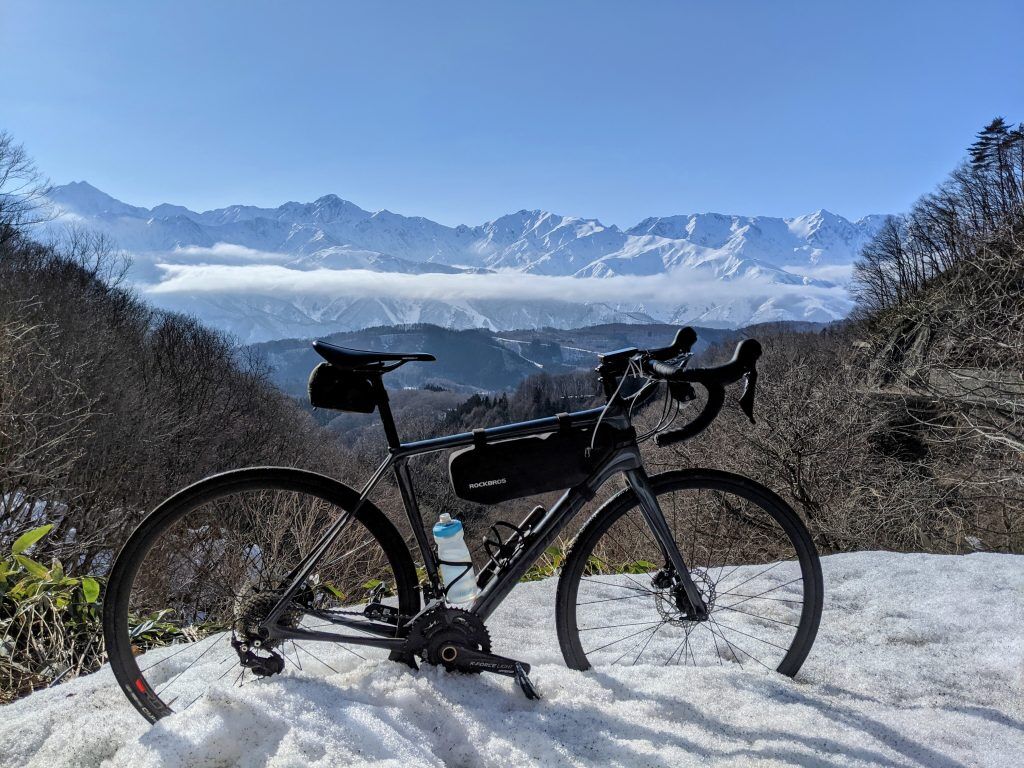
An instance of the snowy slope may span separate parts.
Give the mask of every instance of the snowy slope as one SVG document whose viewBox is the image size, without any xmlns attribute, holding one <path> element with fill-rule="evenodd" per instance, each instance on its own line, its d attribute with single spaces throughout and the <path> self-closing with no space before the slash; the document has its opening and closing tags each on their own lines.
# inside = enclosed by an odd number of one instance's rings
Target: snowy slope
<svg viewBox="0 0 1024 768">
<path fill-rule="evenodd" d="M 660 321 L 711 322 L 735 326 L 771 319 L 825 322 L 844 316 L 851 307 L 844 288 L 827 279 L 843 274 L 884 220 L 874 215 L 852 222 L 824 210 L 793 219 L 697 214 L 648 219 L 626 230 L 593 220 L 525 209 L 477 226 L 445 226 L 421 217 L 407 217 L 387 211 L 370 212 L 330 194 L 310 203 L 290 202 L 273 209 L 239 205 L 200 213 L 167 203 L 149 209 L 128 205 L 81 181 L 54 188 L 51 198 L 59 215 L 49 228 L 75 223 L 103 231 L 136 257 L 136 280 L 153 286 L 166 282 L 168 265 L 194 271 L 213 265 L 274 265 L 292 272 L 361 270 L 381 274 L 376 294 L 339 286 L 334 295 L 346 305 L 342 312 L 308 312 L 309 290 L 283 291 L 280 276 L 269 275 L 259 289 L 238 290 L 226 279 L 189 297 L 190 311 L 233 332 L 250 327 L 246 342 L 267 339 L 256 326 L 276 326 L 283 335 L 303 335 L 311 324 L 322 332 L 366 327 L 389 315 L 389 322 L 417 322 L 422 302 L 434 301 L 427 314 L 448 327 L 569 327 L 579 319 L 580 306 L 603 305 L 594 314 L 609 322 L 629 322 L 632 312 Z M 582 279 L 557 297 L 568 307 L 550 302 L 510 318 L 500 302 L 468 308 L 434 287 L 436 274 L 487 277 L 489 288 L 475 299 L 534 299 L 533 290 L 500 291 L 508 274 Z M 608 300 L 609 288 L 596 289 L 584 279 L 651 278 L 648 289 L 618 302 Z M 411 297 L 387 292 L 387 275 L 422 275 L 421 290 Z M 261 315 L 272 298 L 286 303 L 276 322 L 253 324 L 249 315 Z M 157 302 L 177 303 L 163 291 L 153 295 Z"/>
<path fill-rule="evenodd" d="M 1024 720 L 1024 557 L 987 554 L 953 557 L 862 552 L 823 559 L 827 601 L 817 642 L 797 680 L 732 664 L 702 668 L 670 666 L 602 666 L 582 674 L 563 667 L 553 628 L 554 581 L 521 585 L 490 623 L 496 651 L 535 662 L 534 678 L 545 699 L 530 703 L 505 678 L 449 675 L 429 667 L 415 672 L 396 664 L 318 647 L 335 670 L 316 680 L 282 676 L 240 688 L 225 687 L 186 711 L 149 728 L 114 686 L 109 670 L 32 695 L 0 710 L 0 766 L 403 766 L 631 766 L 744 765 L 885 766 L 1019 766 Z"/>
</svg>

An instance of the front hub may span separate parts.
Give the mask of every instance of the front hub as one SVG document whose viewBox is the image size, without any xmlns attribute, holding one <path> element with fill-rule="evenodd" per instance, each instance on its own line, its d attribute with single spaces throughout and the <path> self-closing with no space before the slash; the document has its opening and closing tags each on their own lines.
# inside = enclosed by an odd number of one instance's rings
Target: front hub
<svg viewBox="0 0 1024 768">
<path fill-rule="evenodd" d="M 652 577 L 652 586 L 659 590 L 656 594 L 656 604 L 659 612 L 666 621 L 678 624 L 708 621 L 716 597 L 714 584 L 704 569 L 699 568 L 691 569 L 689 573 L 692 581 L 700 595 L 702 603 L 694 606 L 683 584 L 669 566 L 661 570 Z"/>
</svg>

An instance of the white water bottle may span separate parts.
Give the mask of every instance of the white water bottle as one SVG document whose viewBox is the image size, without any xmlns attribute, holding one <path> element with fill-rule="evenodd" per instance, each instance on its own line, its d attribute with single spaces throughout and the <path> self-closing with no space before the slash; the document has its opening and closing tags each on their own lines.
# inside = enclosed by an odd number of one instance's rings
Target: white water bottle
<svg viewBox="0 0 1024 768">
<path fill-rule="evenodd" d="M 465 563 L 465 565 L 440 565 L 442 579 L 447 588 L 446 598 L 449 603 L 464 603 L 472 601 L 478 594 L 475 571 L 472 566 L 471 555 L 465 543 L 462 523 L 451 518 L 450 514 L 444 512 L 432 529 L 436 544 L 439 560 L 455 563 Z"/>
</svg>

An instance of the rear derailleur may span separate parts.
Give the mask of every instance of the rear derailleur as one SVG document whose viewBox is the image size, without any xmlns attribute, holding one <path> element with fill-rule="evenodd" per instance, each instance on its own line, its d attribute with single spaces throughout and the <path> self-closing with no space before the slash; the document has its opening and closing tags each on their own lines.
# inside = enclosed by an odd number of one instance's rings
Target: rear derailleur
<svg viewBox="0 0 1024 768">
<path fill-rule="evenodd" d="M 241 666 L 261 678 L 281 673 L 284 669 L 285 663 L 284 658 L 274 650 L 281 642 L 270 638 L 262 627 L 262 623 L 276 605 L 280 597 L 275 591 L 262 591 L 254 586 L 242 591 L 235 601 L 231 645 L 238 655 Z M 296 611 L 287 611 L 279 621 L 284 625 L 294 627 L 297 623 L 300 614 Z"/>
<path fill-rule="evenodd" d="M 261 649 L 261 640 L 253 640 L 249 643 L 234 637 L 230 642 L 238 655 L 242 667 L 248 669 L 258 677 L 268 677 L 282 672 L 285 665 L 283 657 L 271 649 Z M 264 650 L 269 656 L 261 656 L 257 654 L 256 650 Z"/>
<path fill-rule="evenodd" d="M 469 611 L 438 603 L 421 612 L 412 622 L 406 641 L 406 652 L 418 656 L 428 663 L 443 666 L 446 670 L 470 673 L 488 672 L 514 678 L 528 699 L 540 699 L 539 694 L 529 677 L 530 664 L 492 653 L 490 636 L 481 618 Z"/>
</svg>

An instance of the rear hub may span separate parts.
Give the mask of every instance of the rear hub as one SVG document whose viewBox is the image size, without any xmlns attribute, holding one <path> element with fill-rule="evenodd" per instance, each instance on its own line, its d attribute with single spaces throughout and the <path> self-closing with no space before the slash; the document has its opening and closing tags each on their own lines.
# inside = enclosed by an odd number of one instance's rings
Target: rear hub
<svg viewBox="0 0 1024 768">
<path fill-rule="evenodd" d="M 248 587 L 236 599 L 234 609 L 234 621 L 232 625 L 232 645 L 239 657 L 241 665 L 250 670 L 258 677 L 265 677 L 281 673 L 284 668 L 284 658 L 274 650 L 282 641 L 278 638 L 269 637 L 267 631 L 261 626 L 278 602 L 281 596 L 271 591 L 261 591 L 254 587 Z M 278 621 L 281 626 L 295 627 L 301 617 L 301 611 L 285 611 Z"/>
</svg>

